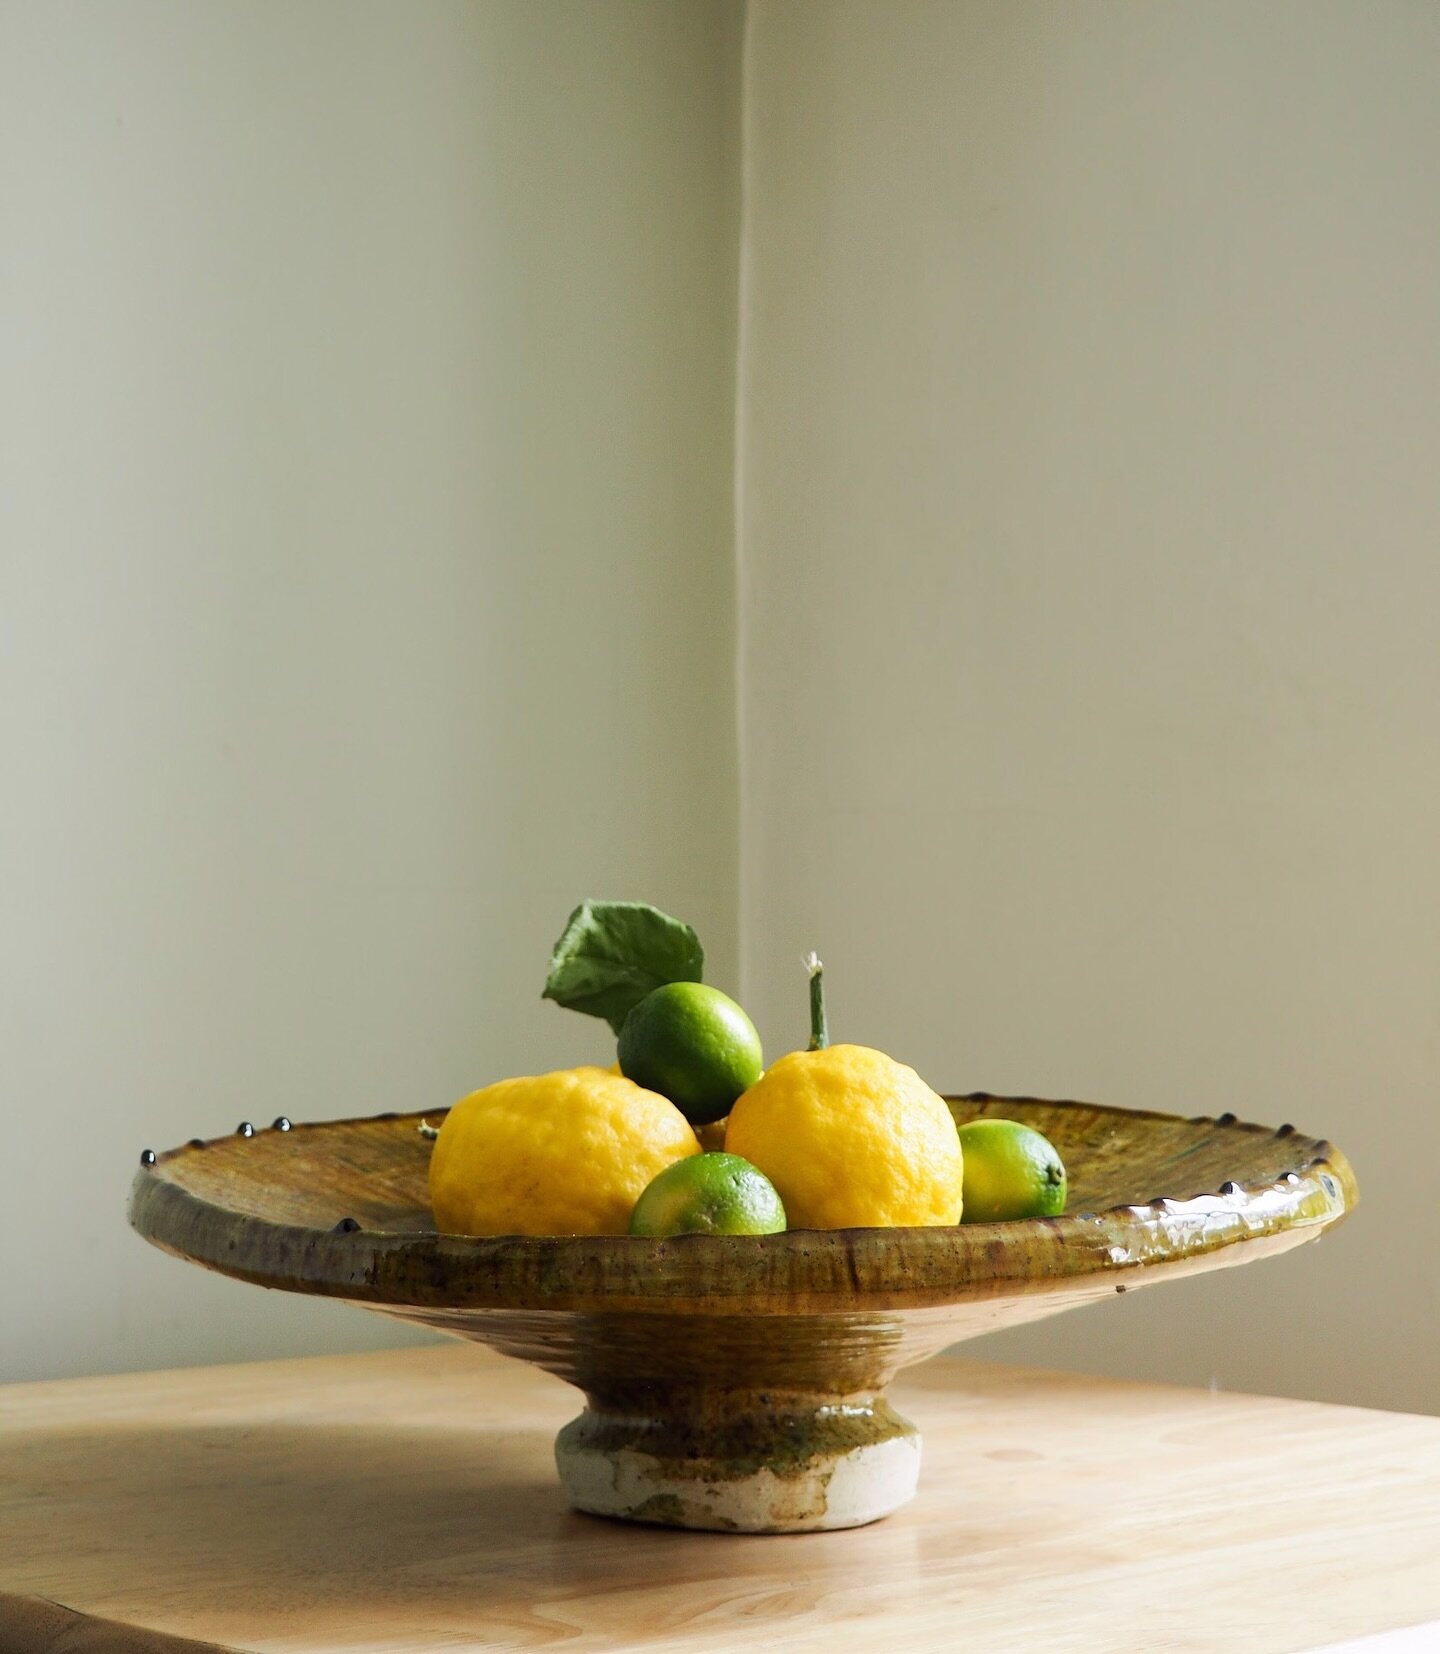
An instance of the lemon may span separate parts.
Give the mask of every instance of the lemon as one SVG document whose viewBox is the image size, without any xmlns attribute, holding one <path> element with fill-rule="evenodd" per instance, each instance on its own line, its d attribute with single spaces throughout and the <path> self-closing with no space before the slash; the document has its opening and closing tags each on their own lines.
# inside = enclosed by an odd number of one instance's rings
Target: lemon
<svg viewBox="0 0 1440 1654">
<path fill-rule="evenodd" d="M 792 1228 L 834 1229 L 843 1227 L 957 1224 L 962 1212 L 963 1160 L 959 1137 L 947 1104 L 913 1070 L 875 1049 L 842 1044 L 782 1056 L 738 1099 L 729 1115 L 725 1151 L 753 1162 L 776 1186 Z"/>
<path fill-rule="evenodd" d="M 1064 1165 L 1055 1149 L 1042 1134 L 1018 1121 L 995 1118 L 971 1121 L 958 1129 L 964 1155 L 964 1218 L 969 1222 L 1001 1221 L 1062 1214 L 1066 1203 L 1067 1181 Z"/>
<path fill-rule="evenodd" d="M 701 1125 L 724 1117 L 737 1097 L 760 1077 L 763 1066 L 761 1044 L 751 1019 L 735 1001 L 711 985 L 677 980 L 654 989 L 629 1011 L 618 1037 L 618 1058 L 622 1072 L 636 1083 L 669 1098 L 694 1125 Z"/>
<path fill-rule="evenodd" d="M 648 1183 L 669 1164 L 700 1152 L 697 1138 L 682 1114 L 666 1099 L 595 1066 L 499 1081 L 467 1096 L 448 1112 L 433 1146 L 428 1187 L 438 1230 L 473 1235 L 625 1234 L 635 1202 Z"/>
<path fill-rule="evenodd" d="M 659 1174 L 640 1195 L 630 1222 L 631 1235 L 661 1237 L 684 1233 L 736 1235 L 762 1235 L 782 1232 L 786 1227 L 786 1211 L 772 1183 L 755 1166 L 737 1156 L 721 1152 L 709 1152 L 674 1163 Z"/>
</svg>

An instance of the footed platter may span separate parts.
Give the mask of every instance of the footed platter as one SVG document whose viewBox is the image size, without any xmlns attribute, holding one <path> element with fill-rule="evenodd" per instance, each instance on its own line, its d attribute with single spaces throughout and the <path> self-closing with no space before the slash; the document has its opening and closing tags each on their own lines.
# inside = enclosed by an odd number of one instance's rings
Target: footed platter
<svg viewBox="0 0 1440 1654">
<path fill-rule="evenodd" d="M 958 1122 L 988 1116 L 1020 1119 L 1049 1136 L 1069 1169 L 1069 1204 L 1063 1217 L 950 1228 L 799 1230 L 763 1237 L 462 1237 L 435 1233 L 425 1190 L 430 1151 L 418 1114 L 256 1127 L 144 1157 L 131 1191 L 130 1222 L 149 1241 L 189 1261 L 262 1286 L 337 1298 L 484 1343 L 545 1368 L 583 1391 L 587 1407 L 557 1438 L 557 1467 L 572 1504 L 594 1514 L 729 1531 L 776 1532 L 855 1526 L 887 1514 L 913 1495 L 920 1464 L 920 1437 L 884 1398 L 894 1373 L 962 1339 L 1168 1279 L 1269 1256 L 1319 1236 L 1356 1204 L 1355 1178 L 1339 1150 L 1292 1128 L 1241 1123 L 1233 1114 L 1189 1118 L 1089 1104 L 974 1095 L 946 1099 Z"/>
</svg>

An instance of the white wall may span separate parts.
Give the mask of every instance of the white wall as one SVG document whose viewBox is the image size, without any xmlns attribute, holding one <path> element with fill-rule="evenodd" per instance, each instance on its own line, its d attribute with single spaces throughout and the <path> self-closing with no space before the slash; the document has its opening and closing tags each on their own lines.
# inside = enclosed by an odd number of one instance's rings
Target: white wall
<svg viewBox="0 0 1440 1654">
<path fill-rule="evenodd" d="M 1186 1113 L 1227 1109 L 1331 1136 L 1351 1154 L 1363 1189 L 1361 1212 L 1332 1238 L 1283 1260 L 1140 1294 L 977 1345 L 986 1355 L 1440 1411 L 1433 1343 L 1440 1269 L 1431 1223 L 1440 1135 L 1433 1080 L 1440 1063 L 1440 646 L 1440 10 L 1395 0 L 1154 4 L 933 0 L 754 0 L 746 55 L 745 276 L 742 305 L 743 969 L 747 995 L 772 1044 L 803 1038 L 802 949 L 818 946 L 830 966 L 832 1034 L 885 1046 L 942 1087 L 1089 1097 Z"/>
<path fill-rule="evenodd" d="M 1 1379 L 340 1347 L 404 1336 L 362 1313 L 224 1282 L 155 1253 L 124 1227 L 124 1204 L 139 1151 L 285 1113 L 304 1118 L 443 1104 L 486 1078 L 600 1055 L 605 1029 L 539 1002 L 547 949 L 584 894 L 645 896 L 692 919 L 722 980 L 734 978 L 736 897 L 732 485 L 737 17 L 724 4 L 500 0 L 408 6 L 321 0 L 286 6 L 146 0 L 111 6 L 0 0 L 0 907 Z"/>
</svg>

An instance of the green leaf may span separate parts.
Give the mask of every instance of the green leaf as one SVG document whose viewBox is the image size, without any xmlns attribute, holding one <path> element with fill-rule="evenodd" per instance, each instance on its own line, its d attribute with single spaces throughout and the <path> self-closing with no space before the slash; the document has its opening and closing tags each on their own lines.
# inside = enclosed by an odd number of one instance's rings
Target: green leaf
<svg viewBox="0 0 1440 1654">
<path fill-rule="evenodd" d="M 702 981 L 703 950 L 694 929 L 644 903 L 587 901 L 574 911 L 552 952 L 543 997 L 580 1012 L 605 1018 L 617 1035 L 629 1011 L 653 989 L 672 981 Z"/>
</svg>

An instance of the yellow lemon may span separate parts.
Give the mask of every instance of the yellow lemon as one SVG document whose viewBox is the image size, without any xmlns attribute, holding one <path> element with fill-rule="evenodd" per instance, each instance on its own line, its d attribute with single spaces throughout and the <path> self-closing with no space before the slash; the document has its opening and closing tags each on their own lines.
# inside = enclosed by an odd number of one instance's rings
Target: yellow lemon
<svg viewBox="0 0 1440 1654">
<path fill-rule="evenodd" d="M 469 1235 L 626 1234 L 637 1198 L 657 1174 L 675 1161 L 701 1152 L 695 1132 L 671 1102 L 597 1066 L 498 1081 L 462 1099 L 446 1116 L 432 1150 L 428 1188 L 438 1230 Z"/>
<path fill-rule="evenodd" d="M 782 1199 L 791 1229 L 957 1224 L 962 1210 L 963 1157 L 956 1125 L 945 1102 L 910 1068 L 871 1048 L 841 1044 L 783 1056 L 737 1100 L 728 1118 L 724 1151 L 750 1161 L 770 1179 Z"/>
</svg>

